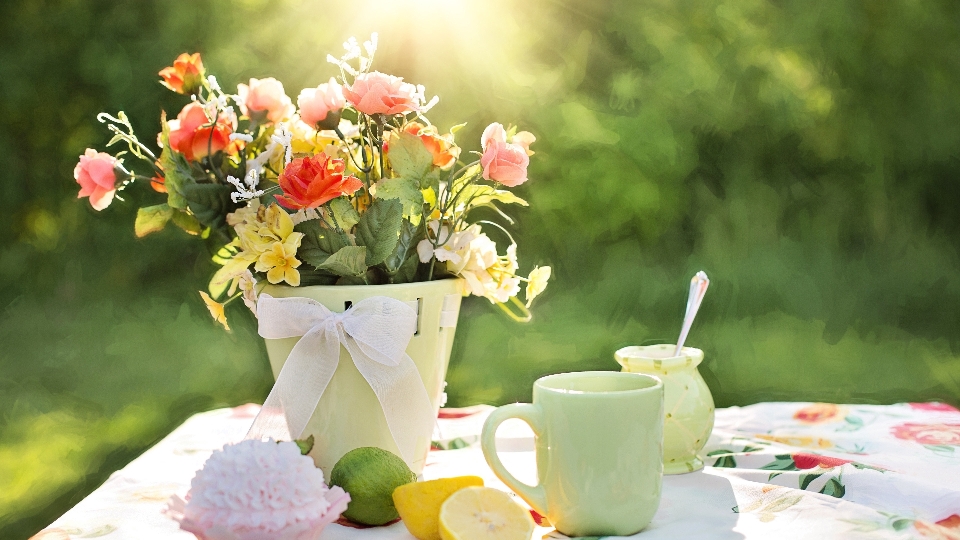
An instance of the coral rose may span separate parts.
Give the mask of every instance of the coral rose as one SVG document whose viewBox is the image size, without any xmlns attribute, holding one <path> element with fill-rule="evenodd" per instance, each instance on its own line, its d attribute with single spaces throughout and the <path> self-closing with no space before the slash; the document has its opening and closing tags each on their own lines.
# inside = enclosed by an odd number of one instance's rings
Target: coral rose
<svg viewBox="0 0 960 540">
<path fill-rule="evenodd" d="M 424 146 L 431 153 L 433 165 L 445 170 L 449 170 L 456 162 L 460 154 L 460 148 L 454 145 L 452 135 L 441 136 L 437 132 L 436 128 L 431 125 L 425 126 L 417 122 L 410 122 L 404 127 L 403 132 L 416 136 L 420 139 Z M 389 147 L 385 145 L 385 150 L 389 153 Z"/>
<path fill-rule="evenodd" d="M 925 445 L 943 445 L 960 446 L 960 424 L 949 424 L 939 423 L 933 424 L 906 423 L 893 427 L 891 431 L 894 436 L 900 439 L 913 441 Z"/>
<path fill-rule="evenodd" d="M 792 417 L 799 422 L 806 424 L 817 424 L 826 423 L 838 420 L 842 418 L 846 415 L 846 410 L 836 404 L 824 403 L 814 403 L 797 410 Z"/>
<path fill-rule="evenodd" d="M 393 115 L 416 111 L 418 107 L 417 90 L 415 86 L 408 83 L 404 83 L 402 78 L 384 74 L 379 72 L 372 72 L 357 76 L 352 86 L 343 88 L 344 96 L 357 110 L 367 115 L 380 114 Z"/>
<path fill-rule="evenodd" d="M 115 186 L 117 179 L 115 168 L 118 160 L 109 154 L 96 151 L 88 148 L 79 159 L 79 163 L 75 166 L 74 177 L 81 188 L 77 198 L 89 197 L 90 204 L 96 210 L 100 211 L 107 207 L 113 200 L 116 190 Z"/>
<path fill-rule="evenodd" d="M 283 171 L 277 180 L 284 194 L 277 196 L 278 202 L 284 207 L 296 210 L 308 208 L 315 208 L 339 196 L 352 194 L 362 187 L 362 182 L 354 176 L 344 176 L 345 164 L 342 159 L 332 159 L 324 154 L 294 159 Z"/>
<path fill-rule="evenodd" d="M 482 175 L 484 179 L 497 181 L 509 187 L 513 187 L 523 184 L 527 179 L 527 169 L 529 162 L 529 157 L 525 148 L 520 144 L 506 142 L 506 133 L 500 123 L 493 123 L 485 129 L 481 138 L 483 153 L 481 157 Z"/>
<path fill-rule="evenodd" d="M 282 83 L 274 78 L 270 78 L 260 79 L 250 78 L 250 85 L 238 84 L 238 90 L 241 110 L 245 115 L 258 122 L 279 122 L 290 118 L 296 112 L 291 100 L 285 93 Z"/>
<path fill-rule="evenodd" d="M 167 67 L 158 73 L 162 77 L 161 84 L 174 91 L 181 94 L 194 94 L 201 86 L 205 72 L 199 53 L 190 54 L 182 53 L 176 59 L 173 66 Z"/>
<path fill-rule="evenodd" d="M 188 160 L 195 161 L 216 153 L 225 149 L 231 144 L 230 135 L 235 130 L 235 118 L 226 113 L 222 113 L 213 126 L 201 104 L 193 102 L 184 107 L 176 119 L 168 122 L 170 128 L 169 139 L 170 146 L 175 150 L 183 154 Z"/>
<path fill-rule="evenodd" d="M 317 87 L 302 90 L 298 97 L 299 116 L 302 121 L 312 127 L 318 129 L 333 129 L 338 126 L 341 114 L 340 113 L 346 102 L 343 93 L 342 87 L 331 77 L 329 82 L 321 84 Z"/>
</svg>

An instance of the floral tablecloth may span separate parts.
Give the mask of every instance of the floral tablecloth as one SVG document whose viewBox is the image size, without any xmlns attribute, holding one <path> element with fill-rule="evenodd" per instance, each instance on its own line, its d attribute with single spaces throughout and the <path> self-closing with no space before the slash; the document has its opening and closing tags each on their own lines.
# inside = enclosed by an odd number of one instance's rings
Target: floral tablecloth
<svg viewBox="0 0 960 540">
<path fill-rule="evenodd" d="M 664 478 L 662 501 L 652 524 L 635 538 L 672 540 L 680 538 L 737 539 L 960 539 L 960 411 L 948 405 L 933 403 L 880 406 L 806 403 L 765 403 L 717 410 L 716 426 L 704 454 L 708 465 L 703 471 Z M 184 495 L 193 476 L 213 450 L 243 437 L 258 407 L 254 405 L 197 414 L 148 451 L 109 478 L 107 482 L 34 539 L 63 540 L 100 537 L 111 540 L 189 540 L 193 538 L 160 512 L 172 494 Z M 508 490 L 488 469 L 478 445 L 480 428 L 491 407 L 444 410 L 438 422 L 435 446 L 423 474 L 427 479 L 475 473 L 489 485 Z M 509 421 L 500 429 L 498 443 L 502 460 L 522 481 L 536 483 L 532 432 L 520 421 Z M 412 540 L 401 522 L 385 527 L 359 529 L 335 523 L 323 531 L 322 540 Z M 533 538 L 565 538 L 534 514 L 540 524 Z"/>
</svg>

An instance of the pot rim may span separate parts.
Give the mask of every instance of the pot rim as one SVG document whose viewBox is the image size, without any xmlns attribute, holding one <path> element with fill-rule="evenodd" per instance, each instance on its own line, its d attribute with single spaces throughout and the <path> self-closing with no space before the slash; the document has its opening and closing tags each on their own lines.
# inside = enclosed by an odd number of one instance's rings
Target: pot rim
<svg viewBox="0 0 960 540">
<path fill-rule="evenodd" d="M 674 356 L 675 344 L 658 344 L 654 345 L 623 347 L 615 352 L 615 360 L 625 368 L 640 368 L 658 370 L 685 368 L 694 368 L 702 362 L 704 355 L 702 350 L 691 347 L 683 347 L 679 355 Z"/>
</svg>

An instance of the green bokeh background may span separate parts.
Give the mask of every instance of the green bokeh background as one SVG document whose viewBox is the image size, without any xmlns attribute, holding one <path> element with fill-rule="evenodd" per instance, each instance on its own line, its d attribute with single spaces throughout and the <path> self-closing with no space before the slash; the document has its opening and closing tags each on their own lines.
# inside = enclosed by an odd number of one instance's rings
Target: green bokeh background
<svg viewBox="0 0 960 540">
<path fill-rule="evenodd" d="M 250 77 L 277 76 L 291 96 L 335 74 L 325 59 L 346 37 L 380 31 L 377 69 L 403 76 L 442 98 L 430 118 L 442 128 L 467 120 L 460 144 L 476 150 L 481 129 L 491 121 L 517 124 L 538 136 L 528 182 L 517 190 L 532 206 L 514 212 L 522 270 L 552 264 L 555 276 L 528 325 L 513 324 L 483 299 L 466 300 L 448 379 L 451 406 L 524 400 L 538 375 L 568 370 L 617 369 L 612 354 L 619 346 L 676 339 L 690 275 L 705 269 L 713 282 L 689 341 L 707 353 L 701 369 L 720 407 L 774 399 L 885 403 L 936 399 L 960 403 L 960 33 L 960 4 L 952 1 L 754 0 L 361 1 L 338 4 L 317 0 L 23 0 L 0 6 L 0 361 L 0 538 L 26 538 L 67 510 L 106 478 L 194 412 L 264 399 L 271 381 L 263 346 L 243 306 L 227 308 L 235 331 L 227 335 L 212 323 L 197 295 L 214 269 L 205 245 L 173 229 L 137 241 L 131 228 L 137 205 L 159 203 L 158 194 L 136 188 L 99 214 L 77 198 L 71 170 L 85 147 L 101 148 L 109 137 L 94 115 L 124 109 L 145 140 L 158 129 L 159 106 L 174 115 L 185 102 L 157 84 L 156 72 L 183 51 L 201 51 L 208 70 L 228 89 Z"/>
</svg>

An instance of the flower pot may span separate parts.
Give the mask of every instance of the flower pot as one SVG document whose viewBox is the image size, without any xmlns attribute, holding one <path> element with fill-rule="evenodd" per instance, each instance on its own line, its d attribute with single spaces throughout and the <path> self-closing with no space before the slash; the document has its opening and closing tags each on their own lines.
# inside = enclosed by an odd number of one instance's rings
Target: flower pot
<svg viewBox="0 0 960 540">
<path fill-rule="evenodd" d="M 680 474 L 700 470 L 705 465 L 697 453 L 706 445 L 713 428 L 715 416 L 714 402 L 710 391 L 697 368 L 704 356 L 700 349 L 683 347 L 679 356 L 674 356 L 675 345 L 627 346 L 615 352 L 615 358 L 622 366 L 622 371 L 652 375 L 661 379 L 664 386 L 664 443 L 663 452 L 664 474 Z"/>
<path fill-rule="evenodd" d="M 352 304 L 373 296 L 384 296 L 417 305 L 417 331 L 410 341 L 406 352 L 416 366 L 436 415 L 442 403 L 445 377 L 452 348 L 461 299 L 456 279 L 403 284 L 348 286 L 315 286 L 295 287 L 268 285 L 262 291 L 277 298 L 302 297 L 316 300 L 335 313 L 341 313 Z M 346 349 L 341 345 L 339 363 L 301 437 L 315 436 L 315 445 L 309 454 L 328 480 L 333 467 L 344 454 L 355 448 L 373 446 L 401 455 L 392 436 L 380 403 L 369 384 L 360 373 Z M 264 339 L 274 377 L 278 376 L 289 354 L 300 338 Z M 424 466 L 432 435 L 432 429 L 416 435 L 415 457 L 408 464 L 418 476 Z"/>
</svg>

